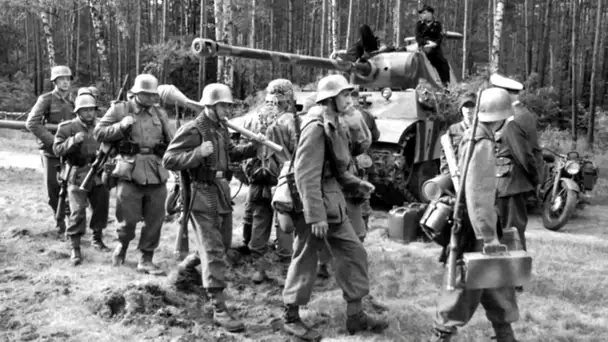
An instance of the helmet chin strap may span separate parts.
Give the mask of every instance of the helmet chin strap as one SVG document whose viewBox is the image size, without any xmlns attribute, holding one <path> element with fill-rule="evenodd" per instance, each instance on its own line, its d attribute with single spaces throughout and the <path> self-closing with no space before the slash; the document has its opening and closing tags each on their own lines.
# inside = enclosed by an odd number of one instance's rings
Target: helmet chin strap
<svg viewBox="0 0 608 342">
<path fill-rule="evenodd" d="M 204 110 L 205 113 L 210 119 L 219 123 L 220 122 L 219 117 L 214 109 L 208 108 L 210 107 L 205 107 Z"/>
</svg>

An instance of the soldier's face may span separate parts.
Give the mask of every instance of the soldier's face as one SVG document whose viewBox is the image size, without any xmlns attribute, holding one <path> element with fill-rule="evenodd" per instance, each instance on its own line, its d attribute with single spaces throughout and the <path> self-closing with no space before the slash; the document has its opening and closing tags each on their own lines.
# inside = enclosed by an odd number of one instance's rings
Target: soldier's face
<svg viewBox="0 0 608 342">
<path fill-rule="evenodd" d="M 136 100 L 141 106 L 148 107 L 152 106 L 155 104 L 159 103 L 159 96 L 158 94 L 146 93 L 142 93 L 144 92 L 136 94 Z"/>
<path fill-rule="evenodd" d="M 96 112 L 95 108 L 82 108 L 78 110 L 78 115 L 84 123 L 89 123 L 93 122 L 96 116 Z"/>
<path fill-rule="evenodd" d="M 351 101 L 350 92 L 351 91 L 345 90 L 341 92 L 335 97 L 335 103 L 337 111 L 341 113 L 345 112 L 351 105 Z"/>
<path fill-rule="evenodd" d="M 214 106 L 214 110 L 217 116 L 217 117 L 220 121 L 224 119 L 225 118 L 230 118 L 232 113 L 232 105 L 228 103 L 218 103 Z"/>
<path fill-rule="evenodd" d="M 432 20 L 433 16 L 433 14 L 427 11 L 423 11 L 420 15 L 421 20 L 425 21 L 429 21 Z"/>
<path fill-rule="evenodd" d="M 70 77 L 66 76 L 62 76 L 55 79 L 55 83 L 58 89 L 62 91 L 68 91 L 70 87 L 71 83 L 71 81 Z"/>
<path fill-rule="evenodd" d="M 472 123 L 475 110 L 475 104 L 470 102 L 463 104 L 461 111 L 464 121 L 468 124 Z"/>
</svg>

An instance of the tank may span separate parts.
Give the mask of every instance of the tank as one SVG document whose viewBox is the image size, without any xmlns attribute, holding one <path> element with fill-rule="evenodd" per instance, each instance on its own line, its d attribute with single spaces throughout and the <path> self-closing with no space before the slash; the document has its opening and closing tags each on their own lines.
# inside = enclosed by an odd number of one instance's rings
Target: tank
<svg viewBox="0 0 608 342">
<path fill-rule="evenodd" d="M 359 99 L 359 106 L 372 114 L 381 133 L 378 141 L 374 143 L 367 153 L 374 163 L 367 169 L 368 178 L 375 186 L 374 200 L 389 207 L 400 206 L 405 202 L 428 202 L 422 194 L 422 184 L 439 173 L 439 160 L 441 151 L 440 136 L 445 130 L 445 124 L 431 120 L 430 109 L 425 105 L 425 97 L 429 89 L 420 92 L 414 89 L 419 85 L 420 78 L 426 80 L 426 86 L 435 91 L 443 89 L 429 68 L 428 60 L 424 54 L 416 51 L 398 51 L 377 53 L 364 62 L 353 62 L 332 58 L 325 58 L 227 45 L 209 39 L 195 38 L 191 47 L 192 52 L 200 57 L 228 56 L 261 60 L 332 70 L 342 72 L 356 84 L 360 86 Z M 309 98 L 316 93 L 312 91 L 302 91 L 295 94 L 298 105 L 304 106 Z M 236 125 L 242 119 L 236 117 Z M 298 80 L 292 80 L 296 85 Z"/>
</svg>

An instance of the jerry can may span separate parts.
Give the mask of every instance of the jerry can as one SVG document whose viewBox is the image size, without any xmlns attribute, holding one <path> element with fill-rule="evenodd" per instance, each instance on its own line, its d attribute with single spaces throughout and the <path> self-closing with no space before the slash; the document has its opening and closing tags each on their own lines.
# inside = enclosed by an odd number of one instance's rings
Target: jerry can
<svg viewBox="0 0 608 342">
<path fill-rule="evenodd" d="M 389 211 L 388 224 L 388 232 L 389 238 L 405 243 L 415 241 L 419 234 L 420 229 L 419 226 L 419 222 L 423 212 L 426 207 L 426 204 L 420 203 L 410 203 L 409 205 L 401 207 L 395 207 Z"/>
</svg>

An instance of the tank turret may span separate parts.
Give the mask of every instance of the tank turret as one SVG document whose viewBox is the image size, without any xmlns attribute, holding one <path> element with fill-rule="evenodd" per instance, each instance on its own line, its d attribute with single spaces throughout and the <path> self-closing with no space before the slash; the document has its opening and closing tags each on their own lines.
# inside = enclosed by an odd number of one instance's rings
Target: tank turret
<svg viewBox="0 0 608 342">
<path fill-rule="evenodd" d="M 384 88 L 399 89 L 415 88 L 418 84 L 420 78 L 426 79 L 430 85 L 438 89 L 442 88 L 432 76 L 425 59 L 424 53 L 410 51 L 380 52 L 372 56 L 366 62 L 353 62 L 336 59 L 257 49 L 227 45 L 210 39 L 197 38 L 193 40 L 191 48 L 194 54 L 200 57 L 231 56 L 242 58 L 246 58 L 318 68 L 340 71 L 354 74 L 353 83 L 368 89 L 380 89 Z"/>
</svg>

